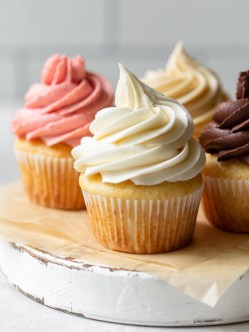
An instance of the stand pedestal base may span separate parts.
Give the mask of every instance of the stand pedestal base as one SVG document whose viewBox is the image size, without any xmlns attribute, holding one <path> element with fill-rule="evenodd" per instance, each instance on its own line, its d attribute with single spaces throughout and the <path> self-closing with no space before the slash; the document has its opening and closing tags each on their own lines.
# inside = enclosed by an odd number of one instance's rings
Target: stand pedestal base
<svg viewBox="0 0 249 332">
<path fill-rule="evenodd" d="M 52 255 L 30 247 L 9 243 L 0 243 L 0 261 L 2 270 L 11 284 L 27 296 L 49 307 L 85 317 L 105 321 L 148 326 L 186 326 L 215 325 L 247 321 L 249 320 L 249 273 L 245 275 L 234 283 L 213 309 L 185 295 L 164 282 L 146 273 L 116 269 L 106 266 L 84 262 L 77 262 L 60 257 L 56 257 Z"/>
</svg>

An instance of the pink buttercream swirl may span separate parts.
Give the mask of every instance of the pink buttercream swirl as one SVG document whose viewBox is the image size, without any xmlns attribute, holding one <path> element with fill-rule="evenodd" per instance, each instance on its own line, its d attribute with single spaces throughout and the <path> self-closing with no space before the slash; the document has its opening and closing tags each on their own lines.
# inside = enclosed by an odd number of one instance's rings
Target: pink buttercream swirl
<svg viewBox="0 0 249 332">
<path fill-rule="evenodd" d="M 25 103 L 24 107 L 17 110 L 12 123 L 13 131 L 17 136 L 28 140 L 41 139 L 49 146 L 59 143 L 64 143 L 73 147 L 80 144 L 80 139 L 84 136 L 90 136 L 89 126 L 95 116 L 96 112 L 103 108 L 111 106 L 113 102 L 113 90 L 109 82 L 101 76 L 85 70 L 85 63 L 81 56 L 77 56 L 72 59 L 64 55 L 59 55 L 55 54 L 46 61 L 41 73 L 41 82 L 31 86 L 25 96 Z"/>
</svg>

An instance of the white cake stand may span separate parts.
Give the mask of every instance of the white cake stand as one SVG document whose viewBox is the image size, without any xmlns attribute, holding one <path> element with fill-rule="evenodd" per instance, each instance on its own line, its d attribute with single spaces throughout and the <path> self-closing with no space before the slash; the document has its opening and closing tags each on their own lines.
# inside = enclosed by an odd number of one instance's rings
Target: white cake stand
<svg viewBox="0 0 249 332">
<path fill-rule="evenodd" d="M 220 300 L 214 308 L 212 308 L 189 297 L 161 280 L 146 273 L 118 269 L 85 262 L 76 262 L 68 258 L 58 257 L 27 246 L 18 245 L 4 242 L 0 246 L 0 261 L 2 270 L 11 284 L 28 297 L 49 307 L 92 319 L 129 324 L 149 326 L 188 326 L 215 325 L 247 321 L 249 320 L 249 273 L 246 274 L 235 282 Z"/>
</svg>

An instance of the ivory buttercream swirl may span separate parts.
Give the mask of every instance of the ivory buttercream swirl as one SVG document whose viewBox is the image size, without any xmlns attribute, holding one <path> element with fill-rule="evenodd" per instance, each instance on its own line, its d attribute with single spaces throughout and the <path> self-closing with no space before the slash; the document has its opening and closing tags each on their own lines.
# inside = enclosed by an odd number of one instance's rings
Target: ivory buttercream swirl
<svg viewBox="0 0 249 332">
<path fill-rule="evenodd" d="M 122 65 L 120 65 L 120 75 L 115 98 L 116 107 L 106 108 L 98 112 L 90 127 L 93 137 L 85 137 L 81 140 L 81 144 L 72 150 L 72 154 L 76 161 L 74 165 L 76 170 L 84 173 L 85 178 L 97 174 L 101 174 L 103 182 L 118 183 L 129 180 L 138 185 L 153 185 L 167 181 L 171 182 L 188 180 L 199 173 L 205 162 L 205 154 L 196 140 L 192 138 L 193 128 L 193 121 L 186 109 L 177 102 L 159 93 L 145 85 Z"/>
<path fill-rule="evenodd" d="M 142 80 L 151 87 L 168 96 L 177 100 L 187 108 L 194 120 L 194 124 L 200 124 L 210 120 L 216 106 L 227 98 L 222 89 L 221 84 L 216 74 L 199 63 L 188 55 L 185 51 L 181 42 L 179 42 L 170 57 L 165 69 L 151 70 L 146 72 Z"/>
</svg>

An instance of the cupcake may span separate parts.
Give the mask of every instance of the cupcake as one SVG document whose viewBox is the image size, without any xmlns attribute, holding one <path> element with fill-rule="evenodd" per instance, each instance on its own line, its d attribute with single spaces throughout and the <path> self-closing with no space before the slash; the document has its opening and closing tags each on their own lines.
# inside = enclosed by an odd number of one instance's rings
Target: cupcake
<svg viewBox="0 0 249 332">
<path fill-rule="evenodd" d="M 146 72 L 142 80 L 147 84 L 158 91 L 172 98 L 176 99 L 185 106 L 193 118 L 195 126 L 194 133 L 195 137 L 199 137 L 199 135 L 203 130 L 206 124 L 211 121 L 213 113 L 219 104 L 227 99 L 227 95 L 223 92 L 221 84 L 216 74 L 193 59 L 186 53 L 181 42 L 179 42 L 176 46 L 168 61 L 165 69 L 151 70 Z"/>
<path fill-rule="evenodd" d="M 203 170 L 204 179 L 206 184 L 203 196 L 203 202 L 204 210 L 210 223 L 216 227 L 227 231 L 236 232 L 249 232 L 249 210 L 248 206 L 249 200 L 249 71 L 240 73 L 237 86 L 237 100 L 231 100 L 221 104 L 213 116 L 213 122 L 207 125 L 200 137 L 200 141 L 207 153 L 207 162 L 206 166 Z"/>
<path fill-rule="evenodd" d="M 132 253 L 157 253 L 166 252 L 178 249 L 188 244 L 192 240 L 202 189 L 202 177 L 200 172 L 205 162 L 205 155 L 199 143 L 192 137 L 193 129 L 193 121 L 186 109 L 176 101 L 168 98 L 145 85 L 120 64 L 120 77 L 116 91 L 115 102 L 116 106 L 103 109 L 97 113 L 95 119 L 89 127 L 93 137 L 85 137 L 81 140 L 81 144 L 72 150 L 72 154 L 75 159 L 74 168 L 81 173 L 79 182 L 83 192 L 90 221 L 94 235 L 101 244 L 110 249 Z"/>
<path fill-rule="evenodd" d="M 106 79 L 94 73 L 86 71 L 84 60 L 79 56 L 72 58 L 56 54 L 47 60 L 41 72 L 41 82 L 31 86 L 25 96 L 24 106 L 16 111 L 12 124 L 13 131 L 16 136 L 14 148 L 25 190 L 32 202 L 45 206 L 62 209 L 80 209 L 84 207 L 84 201 L 78 183 L 78 174 L 73 167 L 73 159 L 71 155 L 71 149 L 79 144 L 81 137 L 90 135 L 89 126 L 97 111 L 105 107 L 111 106 L 113 101 L 113 89 Z"/>
</svg>

